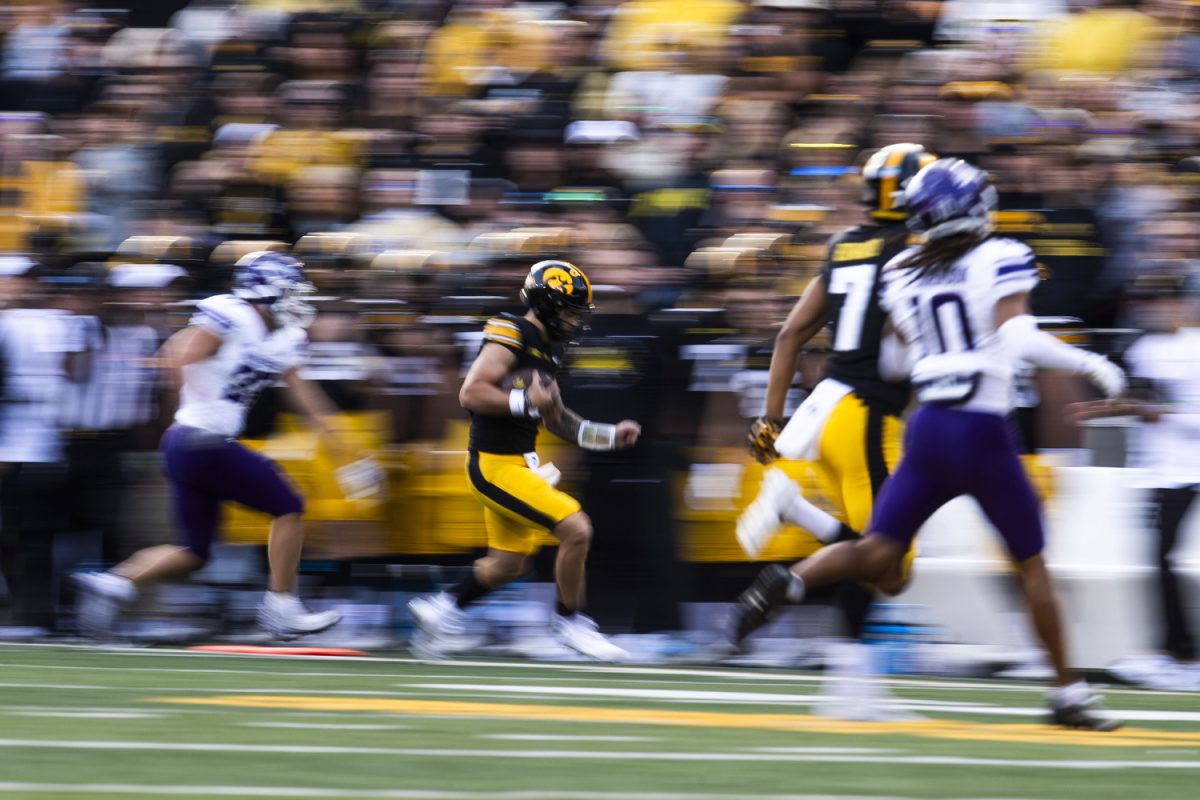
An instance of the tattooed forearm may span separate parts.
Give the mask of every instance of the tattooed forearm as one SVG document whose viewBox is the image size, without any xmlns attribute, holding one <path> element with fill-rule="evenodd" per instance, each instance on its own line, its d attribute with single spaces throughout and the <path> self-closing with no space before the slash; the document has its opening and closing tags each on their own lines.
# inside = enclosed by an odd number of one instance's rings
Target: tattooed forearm
<svg viewBox="0 0 1200 800">
<path fill-rule="evenodd" d="M 569 442 L 577 442 L 580 428 L 584 421 L 578 414 L 572 411 L 559 402 L 543 417 L 545 428 L 551 433 Z"/>
</svg>

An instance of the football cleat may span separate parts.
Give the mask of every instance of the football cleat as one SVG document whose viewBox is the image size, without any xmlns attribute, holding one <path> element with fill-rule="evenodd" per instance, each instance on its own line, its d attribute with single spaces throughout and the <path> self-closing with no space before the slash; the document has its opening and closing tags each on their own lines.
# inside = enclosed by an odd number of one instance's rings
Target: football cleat
<svg viewBox="0 0 1200 800">
<path fill-rule="evenodd" d="M 310 612 L 295 595 L 267 592 L 259 606 L 257 616 L 258 625 L 279 639 L 292 639 L 321 632 L 338 623 L 342 616 L 339 611 Z"/>
<path fill-rule="evenodd" d="M 72 576 L 79 593 L 77 604 L 77 626 L 82 633 L 90 638 L 102 641 L 113 638 L 122 611 L 136 598 L 137 592 L 132 582 L 126 578 L 107 572 L 77 573 Z"/>
<path fill-rule="evenodd" d="M 1119 720 L 1095 714 L 1092 709 L 1099 702 L 1099 698 L 1093 694 L 1084 682 L 1080 681 L 1070 685 L 1056 689 L 1050 695 L 1051 712 L 1049 722 L 1054 725 L 1067 728 L 1106 732 L 1115 730 L 1123 725 Z"/>
<path fill-rule="evenodd" d="M 748 589 L 744 591 L 733 606 L 728 635 L 732 644 L 740 648 L 747 636 L 767 623 L 776 609 L 785 604 L 787 599 L 787 589 L 791 580 L 790 571 L 781 565 L 771 564 L 763 570 Z"/>
<path fill-rule="evenodd" d="M 628 652 L 611 642 L 598 631 L 597 624 L 588 616 L 577 613 L 568 617 L 556 615 L 553 620 L 553 627 L 561 643 L 567 647 L 581 654 L 598 661 L 622 661 L 629 658 Z"/>
<path fill-rule="evenodd" d="M 1062 727 L 1074 729 L 1081 729 L 1102 732 L 1114 731 L 1122 726 L 1122 721 L 1104 716 L 1099 716 L 1092 712 L 1089 703 L 1077 704 L 1051 707 L 1051 724 Z"/>
<path fill-rule="evenodd" d="M 408 608 L 421 632 L 432 639 L 461 635 L 464 629 L 465 612 L 458 608 L 454 598 L 444 591 L 428 598 L 415 598 L 408 604 Z"/>
<path fill-rule="evenodd" d="M 825 672 L 818 701 L 813 705 L 813 714 L 829 718 L 856 721 L 915 721 L 923 718 L 918 715 L 902 709 L 889 692 L 886 680 L 873 674 L 874 648 L 868 644 L 856 641 L 838 641 L 830 644 L 825 653 Z"/>
</svg>

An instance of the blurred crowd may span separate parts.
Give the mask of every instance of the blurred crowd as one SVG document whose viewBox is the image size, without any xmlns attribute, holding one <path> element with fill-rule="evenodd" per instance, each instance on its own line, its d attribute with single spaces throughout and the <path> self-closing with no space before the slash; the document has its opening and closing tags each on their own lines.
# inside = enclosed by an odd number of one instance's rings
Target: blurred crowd
<svg viewBox="0 0 1200 800">
<path fill-rule="evenodd" d="M 255 249 L 287 249 L 303 260 L 321 295 L 308 376 L 322 382 L 345 412 L 381 411 L 385 446 L 429 450 L 462 440 L 457 388 L 487 315 L 512 308 L 529 263 L 553 255 L 582 265 L 599 291 L 592 334 L 571 356 L 564 388 L 584 416 L 639 418 L 650 443 L 622 462 L 593 458 L 591 475 L 637 472 L 663 492 L 631 500 L 668 509 L 645 525 L 671 528 L 669 476 L 705 448 L 739 448 L 747 420 L 760 412 L 774 330 L 821 263 L 829 236 L 864 219 L 858 169 L 874 148 L 906 140 L 989 169 L 1000 191 L 999 231 L 1030 243 L 1044 272 L 1034 309 L 1046 322 L 1102 347 L 1119 346 L 1123 332 L 1156 324 L 1150 301 L 1200 267 L 1200 5 L 1186 0 L 943 0 L 581 0 L 571 3 L 500 0 L 199 0 L 178 6 L 167 27 L 138 27 L 136 14 L 71 2 L 6 2 L 0 15 L 0 287 L 4 414 L 1 446 L 5 576 L 44 575 L 54 554 L 43 531 L 105 529 L 102 559 L 111 562 L 129 548 L 118 531 L 122 453 L 152 448 L 172 405 L 153 362 L 158 343 L 188 319 L 189 301 L 224 289 L 236 258 Z M 1031 447 L 1079 444 L 1057 410 L 1031 429 Z M 715 501 L 724 471 L 691 472 L 687 496 L 696 508 Z M 276 399 L 266 395 L 247 435 L 264 438 L 277 428 Z M 30 624 L 45 624 L 46 588 L 25 593 Z M 816 376 L 818 354 L 796 386 Z"/>
</svg>

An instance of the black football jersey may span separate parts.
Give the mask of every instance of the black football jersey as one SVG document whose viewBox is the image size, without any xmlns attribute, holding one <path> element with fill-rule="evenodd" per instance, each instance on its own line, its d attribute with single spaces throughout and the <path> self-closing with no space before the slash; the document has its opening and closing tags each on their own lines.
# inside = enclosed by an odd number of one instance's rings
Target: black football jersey
<svg viewBox="0 0 1200 800">
<path fill-rule="evenodd" d="M 513 372 L 525 369 L 536 370 L 551 377 L 556 377 L 561 359 L 562 347 L 547 340 L 533 323 L 519 315 L 504 313 L 489 320 L 485 326 L 483 335 L 484 343 L 495 343 L 504 346 L 518 357 Z M 472 413 L 468 447 L 473 450 L 496 454 L 520 454 L 534 451 L 540 422 L 506 415 L 488 415 Z"/>
<path fill-rule="evenodd" d="M 887 316 L 879 304 L 880 278 L 883 267 L 907 246 L 908 232 L 904 224 L 896 225 L 861 225 L 838 234 L 830 243 L 827 259 L 821 274 L 826 290 L 833 335 L 833 353 L 826 365 L 826 375 L 850 386 L 865 402 L 887 413 L 899 414 L 907 404 L 909 393 L 908 383 L 890 383 L 880 377 L 878 363 L 880 344 Z"/>
</svg>

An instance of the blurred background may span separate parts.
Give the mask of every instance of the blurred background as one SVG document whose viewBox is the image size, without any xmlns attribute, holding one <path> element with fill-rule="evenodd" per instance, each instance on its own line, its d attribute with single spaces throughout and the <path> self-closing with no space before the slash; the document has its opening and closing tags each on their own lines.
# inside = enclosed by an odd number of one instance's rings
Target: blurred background
<svg viewBox="0 0 1200 800">
<path fill-rule="evenodd" d="M 590 607 L 605 631 L 645 635 L 659 656 L 718 628 L 722 610 L 758 571 L 734 541 L 734 522 L 762 475 L 742 446 L 749 420 L 761 413 L 773 336 L 793 302 L 820 266 L 829 236 L 864 219 L 857 171 L 873 148 L 906 140 L 989 169 L 1000 192 L 999 230 L 1032 246 L 1044 272 L 1033 302 L 1045 328 L 1118 359 L 1140 334 L 1197 325 L 1194 276 L 1200 268 L 1200 4 L 1183 0 L 1127 2 L 1044 0 L 577 0 L 568 3 L 497 0 L 125 0 L 116 8 L 8 0 L 0 6 L 0 463 L 0 634 L 13 638 L 72 637 L 70 571 L 100 567 L 172 536 L 155 449 L 172 409 L 153 355 L 199 297 L 225 290 L 233 262 L 251 249 L 288 249 L 304 261 L 320 295 L 308 376 L 322 384 L 389 477 L 387 498 L 343 499 L 328 460 L 274 392 L 263 394 L 245 437 L 281 462 L 310 498 L 303 595 L 350 612 L 332 636 L 394 644 L 407 637 L 404 598 L 455 578 L 484 546 L 482 515 L 462 476 L 467 421 L 456 394 L 489 315 L 518 308 L 516 290 L 533 260 L 564 256 L 586 269 L 598 293 L 590 335 L 570 353 L 562 382 L 568 403 L 587 417 L 640 420 L 644 442 L 627 454 L 586 454 L 548 441 L 543 458 L 555 461 L 597 525 L 589 576 Z M 1067 422 L 1064 406 L 1092 396 L 1074 377 L 1032 376 L 1024 387 L 1020 423 L 1031 470 L 1048 503 L 1052 558 L 1074 621 L 1076 657 L 1093 667 L 1157 645 L 1161 564 L 1175 564 L 1185 609 L 1200 595 L 1200 543 L 1189 527 L 1167 560 L 1146 502 L 1157 480 L 1133 459 L 1138 426 L 1129 418 L 1081 428 Z M 912 591 L 886 610 L 883 638 L 987 645 L 985 661 L 1028 644 L 1002 555 L 968 500 L 931 521 Z M 137 642 L 242 636 L 265 573 L 266 519 L 230 508 L 218 558 L 188 585 L 169 589 L 126 634 Z M 482 622 L 496 646 L 511 646 L 544 615 L 552 553 L 541 555 L 537 576 L 507 591 Z M 764 555 L 786 561 L 814 551 L 815 540 L 791 528 Z M 819 376 L 825 341 L 818 336 L 796 381 L 789 411 Z M 775 627 L 782 635 L 831 625 L 816 611 Z M 1200 376 L 1200 351 L 1181 350 L 1176 377 Z M 1170 439 L 1197 468 L 1182 485 L 1200 484 L 1200 448 Z M 895 667 L 957 669 L 943 658 Z"/>
</svg>

